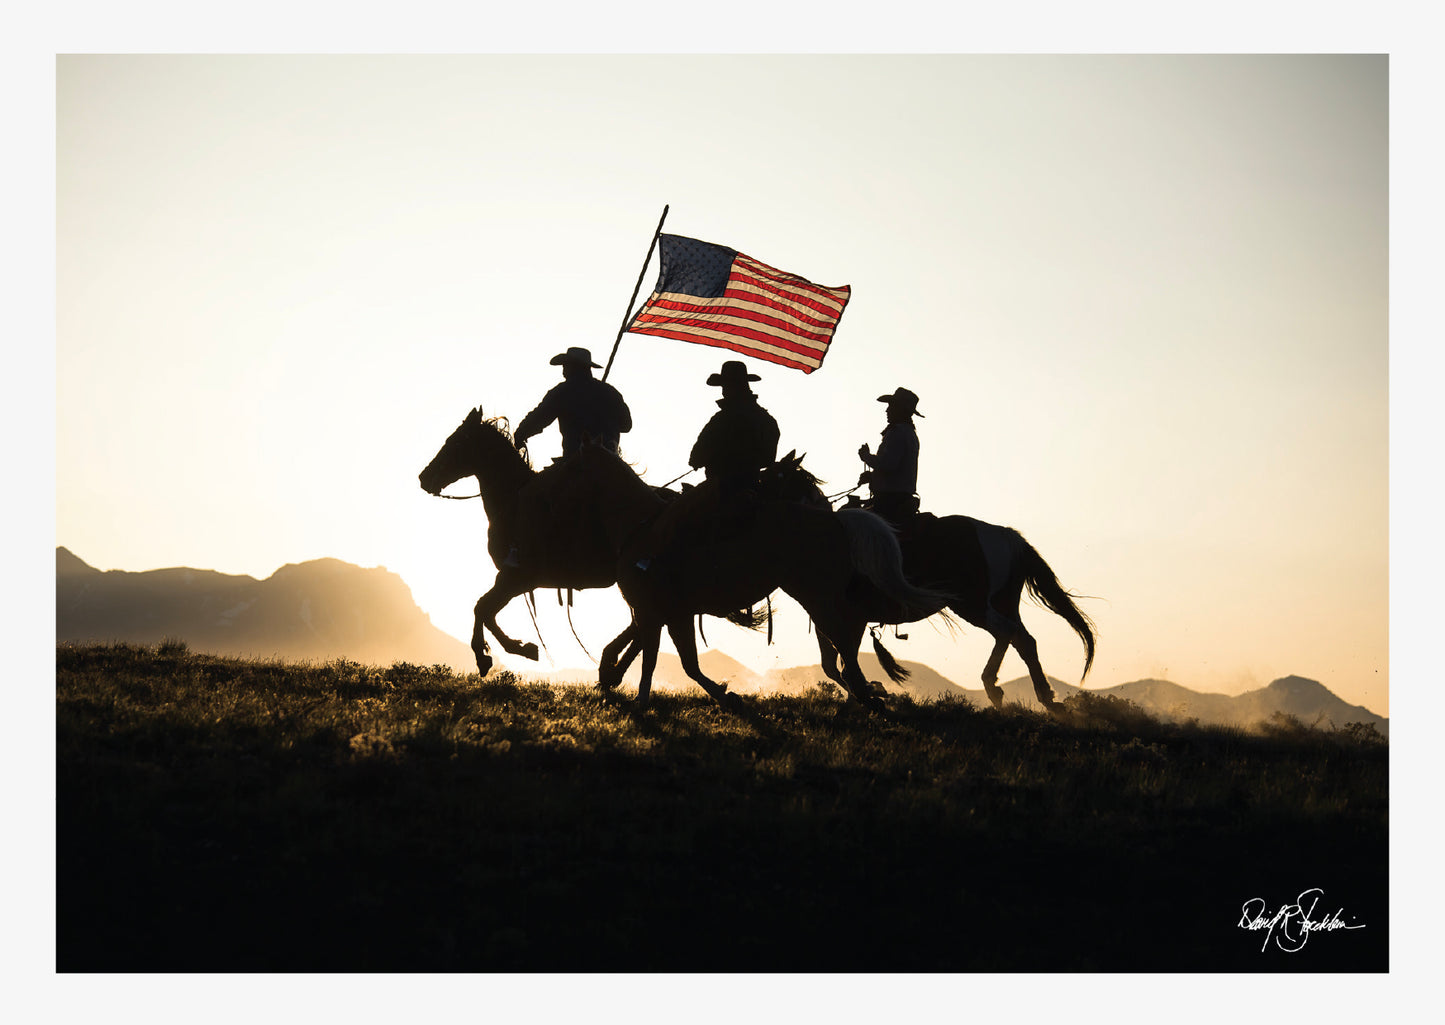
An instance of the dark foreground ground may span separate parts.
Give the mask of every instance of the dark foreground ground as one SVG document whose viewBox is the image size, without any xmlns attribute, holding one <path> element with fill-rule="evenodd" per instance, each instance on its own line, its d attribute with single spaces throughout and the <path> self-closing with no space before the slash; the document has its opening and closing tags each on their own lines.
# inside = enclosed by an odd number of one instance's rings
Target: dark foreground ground
<svg viewBox="0 0 1445 1025">
<path fill-rule="evenodd" d="M 902 702 L 886 717 L 852 715 L 828 694 L 754 700 L 735 715 L 698 696 L 658 696 L 646 714 L 587 689 L 462 679 L 443 670 L 245 662 L 126 645 L 57 649 L 57 968 L 60 972 L 255 971 L 674 972 L 1387 971 L 1387 746 L 1363 730 L 1321 733 L 1284 720 L 1262 733 L 1160 725 L 1126 704 L 1082 696 L 1063 719 Z M 1309 920 L 1365 927 L 1316 930 L 1293 952 L 1301 918 L 1283 914 L 1273 932 L 1240 928 L 1246 901 L 1265 922 L 1318 887 Z"/>
</svg>

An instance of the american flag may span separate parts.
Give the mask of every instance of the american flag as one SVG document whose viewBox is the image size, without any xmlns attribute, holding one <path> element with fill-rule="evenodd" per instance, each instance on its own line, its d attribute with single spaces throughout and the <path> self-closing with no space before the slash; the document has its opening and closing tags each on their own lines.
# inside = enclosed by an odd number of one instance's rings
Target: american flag
<svg viewBox="0 0 1445 1025">
<path fill-rule="evenodd" d="M 628 324 L 629 331 L 725 348 L 810 373 L 819 367 L 850 296 L 850 286 L 832 288 L 816 285 L 801 277 L 777 269 L 727 247 L 680 236 L 660 234 L 660 274 L 655 290 Z"/>
</svg>

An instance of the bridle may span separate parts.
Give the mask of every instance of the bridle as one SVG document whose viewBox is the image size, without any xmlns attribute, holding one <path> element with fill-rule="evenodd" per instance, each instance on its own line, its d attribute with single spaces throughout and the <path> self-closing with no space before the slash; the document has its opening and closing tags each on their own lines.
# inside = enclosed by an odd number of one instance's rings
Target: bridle
<svg viewBox="0 0 1445 1025">
<path fill-rule="evenodd" d="M 433 496 L 436 497 L 453 500 L 466 500 L 479 498 L 483 497 L 480 492 L 478 494 L 474 495 L 461 496 L 449 495 L 438 493 Z"/>
</svg>

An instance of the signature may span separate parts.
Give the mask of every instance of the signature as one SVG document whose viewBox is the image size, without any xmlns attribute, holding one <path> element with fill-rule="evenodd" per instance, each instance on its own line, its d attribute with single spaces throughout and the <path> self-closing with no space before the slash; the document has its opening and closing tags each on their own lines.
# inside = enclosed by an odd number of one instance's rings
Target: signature
<svg viewBox="0 0 1445 1025">
<path fill-rule="evenodd" d="M 1311 888 L 1301 893 L 1294 904 L 1283 905 L 1271 915 L 1263 898 L 1251 898 L 1244 903 L 1238 927 L 1250 931 L 1263 931 L 1265 935 L 1262 951 L 1266 950 L 1272 938 L 1278 948 L 1287 952 L 1299 952 L 1314 933 L 1366 928 L 1364 924 L 1350 924 L 1343 920 L 1343 908 L 1318 918 L 1315 914 L 1324 891 L 1319 888 Z"/>
</svg>

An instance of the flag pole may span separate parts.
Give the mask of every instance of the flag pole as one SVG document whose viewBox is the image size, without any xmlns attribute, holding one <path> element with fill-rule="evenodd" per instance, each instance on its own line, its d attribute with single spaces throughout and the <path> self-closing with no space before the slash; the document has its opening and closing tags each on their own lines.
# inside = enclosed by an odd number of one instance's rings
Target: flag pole
<svg viewBox="0 0 1445 1025">
<path fill-rule="evenodd" d="M 606 380 L 622 338 L 632 314 L 632 306 L 635 301 L 644 277 L 654 249 L 661 232 L 662 225 L 667 215 L 669 207 L 666 203 L 651 241 L 650 245 L 631 298 L 605 368 L 602 380 Z"/>
</svg>

